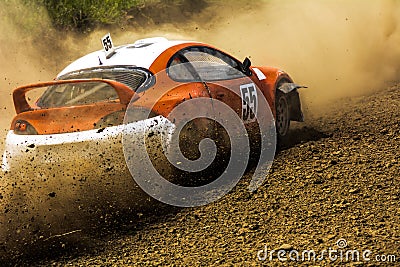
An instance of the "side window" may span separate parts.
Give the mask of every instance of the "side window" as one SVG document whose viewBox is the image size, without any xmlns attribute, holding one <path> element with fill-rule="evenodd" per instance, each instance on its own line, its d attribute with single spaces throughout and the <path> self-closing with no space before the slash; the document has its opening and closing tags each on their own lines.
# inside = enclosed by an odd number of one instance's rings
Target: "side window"
<svg viewBox="0 0 400 267">
<path fill-rule="evenodd" d="M 236 60 L 225 54 L 212 48 L 204 47 L 190 47 L 182 50 L 173 56 L 168 65 L 168 71 L 169 75 L 173 80 L 186 82 L 191 81 L 210 81 L 227 80 L 241 78 L 245 76 L 240 70 L 240 65 Z"/>
</svg>

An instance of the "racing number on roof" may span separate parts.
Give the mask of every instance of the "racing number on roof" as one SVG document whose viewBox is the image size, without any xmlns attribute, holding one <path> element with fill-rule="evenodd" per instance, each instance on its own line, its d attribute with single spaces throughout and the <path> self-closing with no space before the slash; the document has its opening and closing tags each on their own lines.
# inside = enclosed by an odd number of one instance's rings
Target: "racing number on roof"
<svg viewBox="0 0 400 267">
<path fill-rule="evenodd" d="M 112 44 L 110 39 L 108 35 L 104 40 L 103 38 L 103 44 L 105 51 L 110 51 L 108 50 L 112 48 Z"/>
<path fill-rule="evenodd" d="M 241 95 L 242 101 L 242 117 L 243 121 L 248 122 L 254 121 L 257 113 L 258 99 L 257 95 L 257 91 L 254 83 L 250 83 L 250 84 L 241 85 L 240 88 Z"/>
<path fill-rule="evenodd" d="M 106 58 L 109 58 L 114 52 L 114 48 L 113 43 L 111 38 L 110 33 L 108 33 L 101 39 L 102 43 L 104 49 L 106 54 Z"/>
</svg>

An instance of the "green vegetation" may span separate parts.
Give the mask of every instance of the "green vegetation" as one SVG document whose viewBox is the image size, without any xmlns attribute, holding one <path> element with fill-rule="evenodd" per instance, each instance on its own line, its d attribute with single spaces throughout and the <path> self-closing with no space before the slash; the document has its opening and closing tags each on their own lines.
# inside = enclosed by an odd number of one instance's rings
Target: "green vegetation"
<svg viewBox="0 0 400 267">
<path fill-rule="evenodd" d="M 27 30 L 47 28 L 49 21 L 56 29 L 63 30 L 68 30 L 82 32 L 90 31 L 99 26 L 111 25 L 120 26 L 135 23 L 143 25 L 150 23 L 156 24 L 174 22 L 183 23 L 195 17 L 208 7 L 216 4 L 228 2 L 227 0 L 0 0 L 0 18 L 3 13 L 7 13 L 14 24 L 18 24 Z M 229 4 L 233 4 L 242 3 L 243 0 L 230 0 Z M 252 1 L 252 3 L 260 2 L 260 0 Z M 212 13 L 209 18 L 213 17 Z"/>
<path fill-rule="evenodd" d="M 118 23 L 125 19 L 127 11 L 132 8 L 144 3 L 144 0 L 35 0 L 37 4 L 44 6 L 47 10 L 50 18 L 55 26 L 60 28 L 84 30 L 93 25 Z M 30 0 L 25 0 L 27 5 Z"/>
<path fill-rule="evenodd" d="M 206 8 L 214 3 L 225 2 L 222 0 L 32 0 L 0 0 L 6 6 L 11 6 L 19 7 L 22 3 L 28 11 L 34 11 L 30 16 L 31 18 L 44 17 L 48 17 L 51 23 L 56 29 L 78 31 L 84 32 L 89 31 L 99 26 L 112 25 L 120 26 L 134 22 L 143 24 L 155 22 L 156 23 L 183 21 L 191 18 L 193 13 L 195 15 L 200 13 Z M 239 2 L 243 0 L 231 0 L 231 2 Z"/>
</svg>

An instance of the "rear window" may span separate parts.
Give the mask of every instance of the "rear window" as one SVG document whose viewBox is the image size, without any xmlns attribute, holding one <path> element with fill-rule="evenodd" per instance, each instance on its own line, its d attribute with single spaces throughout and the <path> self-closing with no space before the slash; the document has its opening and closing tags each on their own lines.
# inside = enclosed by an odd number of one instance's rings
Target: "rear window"
<svg viewBox="0 0 400 267">
<path fill-rule="evenodd" d="M 57 85 L 49 86 L 44 93 L 38 100 L 37 105 L 42 108 L 64 107 L 91 104 L 99 102 L 113 101 L 117 101 L 118 97 L 117 93 L 113 87 L 107 84 L 100 82 L 89 82 L 85 83 L 81 83 L 61 84 Z"/>
<path fill-rule="evenodd" d="M 87 83 L 54 85 L 47 88 L 43 95 L 38 99 L 37 105 L 42 108 L 65 107 L 70 106 L 90 104 L 109 101 L 119 101 L 117 93 L 113 87 L 105 83 L 95 82 L 89 82 Z M 139 68 L 117 67 L 105 67 L 101 68 L 87 69 L 69 73 L 58 78 L 58 80 L 81 79 L 86 79 L 95 78 L 115 80 L 126 85 L 136 92 L 141 92 L 149 88 L 153 83 L 153 78 L 150 72 L 144 69 Z"/>
<path fill-rule="evenodd" d="M 74 79 L 80 79 L 95 78 L 108 79 L 117 81 L 126 85 L 136 92 L 144 91 L 146 89 L 151 85 L 153 81 L 152 74 L 147 70 L 142 68 L 121 66 L 113 66 L 111 67 L 99 67 L 72 72 L 64 75 L 58 78 L 59 80 Z"/>
</svg>

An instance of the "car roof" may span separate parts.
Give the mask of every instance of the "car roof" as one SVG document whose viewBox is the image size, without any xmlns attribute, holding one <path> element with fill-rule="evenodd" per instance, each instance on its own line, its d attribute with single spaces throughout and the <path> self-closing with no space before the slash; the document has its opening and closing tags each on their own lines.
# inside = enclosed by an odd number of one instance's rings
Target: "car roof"
<svg viewBox="0 0 400 267">
<path fill-rule="evenodd" d="M 123 45 L 115 48 L 115 54 L 107 59 L 104 50 L 101 50 L 90 53 L 76 60 L 69 65 L 56 76 L 59 77 L 71 72 L 84 69 L 88 69 L 101 66 L 131 66 L 140 67 L 148 69 L 161 54 L 168 49 L 174 46 L 187 43 L 192 43 L 194 42 L 187 41 L 169 40 L 162 37 L 153 37 L 139 40 L 131 44 Z"/>
</svg>

